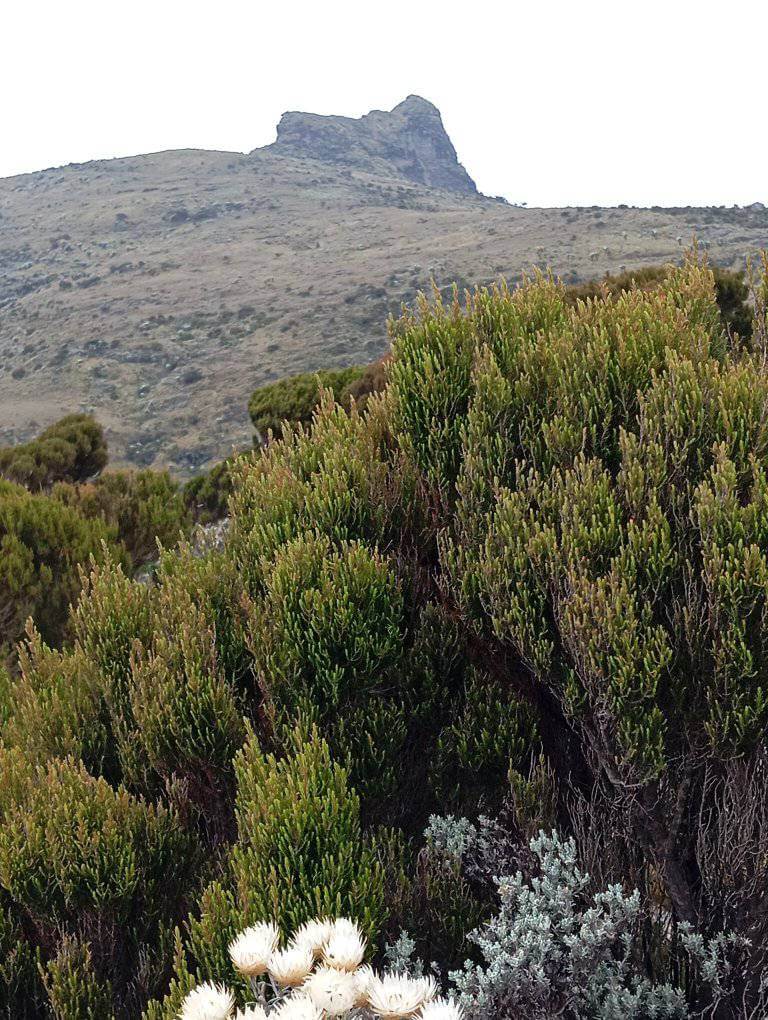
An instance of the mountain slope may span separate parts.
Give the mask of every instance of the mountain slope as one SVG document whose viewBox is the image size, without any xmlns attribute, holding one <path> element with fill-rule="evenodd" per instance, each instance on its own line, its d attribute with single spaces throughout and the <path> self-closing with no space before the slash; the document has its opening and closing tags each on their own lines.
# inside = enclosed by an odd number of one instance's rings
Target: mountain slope
<svg viewBox="0 0 768 1020">
<path fill-rule="evenodd" d="M 536 262 L 574 279 L 677 257 L 694 232 L 708 243 L 714 259 L 729 265 L 768 241 L 768 214 L 763 210 L 521 209 L 481 196 L 436 131 L 434 106 L 411 97 L 389 114 L 372 113 L 359 121 L 286 114 L 276 143 L 248 154 L 184 150 L 72 166 L 0 180 L 0 444 L 26 439 L 67 412 L 92 409 L 106 428 L 114 463 L 169 465 L 183 476 L 250 442 L 246 402 L 252 388 L 291 372 L 371 360 L 386 349 L 386 316 L 435 279 L 439 285 L 490 279 L 502 274 L 513 280 Z M 426 116 L 432 134 L 412 125 Z"/>
</svg>

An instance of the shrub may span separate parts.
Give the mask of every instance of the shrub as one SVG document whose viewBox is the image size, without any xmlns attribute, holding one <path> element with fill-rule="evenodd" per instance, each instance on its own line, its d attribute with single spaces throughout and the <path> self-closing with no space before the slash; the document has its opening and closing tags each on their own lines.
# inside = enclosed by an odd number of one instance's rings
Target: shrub
<svg viewBox="0 0 768 1020">
<path fill-rule="evenodd" d="M 374 783 L 379 797 L 385 792 L 387 771 L 391 770 L 408 726 L 401 705 L 393 703 L 392 693 L 398 690 L 405 632 L 403 597 L 395 576 L 382 559 L 361 545 L 343 543 L 337 552 L 324 537 L 306 537 L 285 545 L 265 572 L 265 595 L 256 612 L 253 640 L 256 664 L 276 728 L 292 726 L 298 718 L 320 725 L 335 752 L 357 779 Z"/>
<path fill-rule="evenodd" d="M 341 395 L 340 400 L 343 406 L 347 406 L 353 400 L 358 409 L 362 411 L 366 409 L 371 396 L 382 391 L 386 388 L 388 367 L 391 357 L 387 355 L 374 362 L 363 367 L 360 375 L 349 382 Z"/>
<path fill-rule="evenodd" d="M 183 781 L 189 800 L 202 810 L 212 841 L 225 836 L 230 828 L 228 807 L 232 757 L 241 745 L 245 735 L 241 712 L 231 683 L 220 669 L 214 629 L 208 625 L 203 611 L 180 586 L 166 585 L 159 590 L 157 605 L 158 616 L 151 642 L 147 648 L 135 647 L 131 660 L 131 673 L 128 685 L 130 716 L 135 722 L 135 730 L 124 735 L 123 768 L 135 782 L 141 776 L 131 771 L 144 763 L 163 781 Z"/>
<path fill-rule="evenodd" d="M 89 775 L 83 766 L 70 758 L 34 767 L 16 749 L 0 749 L 3 784 L 0 793 L 0 885 L 48 962 L 47 983 L 63 995 L 64 968 L 62 935 L 88 940 L 88 948 L 76 951 L 92 960 L 94 972 L 126 989 L 135 977 L 139 954 L 156 939 L 158 927 L 169 904 L 179 897 L 189 866 L 190 844 L 173 812 L 144 802 Z M 92 1002 L 97 988 L 82 971 L 76 982 L 86 981 L 85 993 Z"/>
<path fill-rule="evenodd" d="M 743 339 L 748 339 L 752 336 L 753 320 L 753 311 L 749 300 L 750 290 L 744 271 L 735 271 L 713 266 L 711 271 L 714 277 L 715 295 L 723 326 Z M 648 266 L 616 274 L 607 274 L 600 279 L 566 287 L 566 297 L 569 302 L 607 297 L 616 298 L 623 292 L 633 289 L 649 290 L 660 286 L 674 268 L 669 266 Z"/>
<path fill-rule="evenodd" d="M 249 402 L 249 412 L 256 431 L 257 442 L 263 442 L 271 431 L 278 436 L 284 423 L 309 425 L 320 402 L 322 390 L 327 390 L 340 405 L 349 410 L 353 402 L 360 412 L 366 409 L 371 396 L 386 389 L 387 369 L 390 359 L 388 355 L 368 365 L 296 375 L 265 386 L 254 391 Z"/>
<path fill-rule="evenodd" d="M 0 480 L 0 649 L 6 652 L 23 634 L 26 619 L 32 614 L 45 641 L 52 644 L 60 643 L 66 631 L 68 606 L 79 590 L 78 566 L 92 556 L 103 560 L 107 543 L 114 549 L 115 533 L 100 521 L 87 521 L 75 511 L 42 494 L 31 494 L 20 486 Z"/>
<path fill-rule="evenodd" d="M 0 732 L 5 745 L 23 750 L 26 760 L 42 765 L 53 758 L 70 756 L 81 760 L 96 773 L 115 774 L 114 752 L 99 672 L 95 664 L 84 655 L 81 649 L 64 653 L 48 648 L 34 629 L 30 629 L 19 655 L 20 676 L 9 682 L 3 694 L 4 718 Z"/>
<path fill-rule="evenodd" d="M 327 745 L 315 735 L 304 741 L 298 737 L 294 753 L 282 759 L 263 753 L 252 736 L 235 758 L 237 789 L 236 809 L 238 837 L 230 853 L 223 880 L 208 887 L 202 897 L 199 914 L 190 918 L 184 947 L 177 947 L 176 977 L 166 1001 L 149 1006 L 146 1019 L 173 1018 L 186 993 L 198 981 L 223 981 L 229 977 L 231 964 L 227 947 L 239 930 L 260 921 L 274 920 L 286 934 L 313 917 L 344 913 L 357 921 L 367 936 L 374 937 L 384 920 L 383 875 L 374 848 L 364 836 L 360 825 L 358 796 L 348 786 L 345 770 L 332 762 Z"/>
<path fill-rule="evenodd" d="M 100 980 L 94 970 L 92 956 L 87 943 L 65 936 L 55 956 L 46 963 L 43 979 L 51 1009 L 57 1020 L 110 1020 L 115 1016 L 111 1008 L 113 1001 L 113 989 L 110 980 Z"/>
<path fill-rule="evenodd" d="M 165 545 L 174 544 L 181 534 L 190 531 L 191 519 L 178 484 L 172 480 L 168 473 L 148 470 L 134 471 L 108 471 L 91 483 L 78 485 L 59 483 L 53 487 L 51 496 L 74 508 L 87 519 L 102 519 L 123 543 L 134 565 L 140 565 L 157 557 L 158 543 Z"/>
<path fill-rule="evenodd" d="M 23 931 L 16 911 L 4 893 L 0 893 L 0 1015 L 9 1020 L 36 1020 L 44 1008 L 44 992 L 40 983 L 35 948 L 30 942 Z"/>
<path fill-rule="evenodd" d="M 221 519 L 226 516 L 229 498 L 232 492 L 232 466 L 237 455 L 217 464 L 206 474 L 197 476 L 189 480 L 183 488 L 183 496 L 187 509 L 197 522 L 204 525 Z"/>
<path fill-rule="evenodd" d="M 437 307 L 401 324 L 392 371 L 397 427 L 423 472 L 438 486 L 446 509 L 440 557 L 450 586 L 470 623 L 502 665 L 512 653 L 524 667 L 531 698 L 541 714 L 544 748 L 560 779 L 608 783 L 614 818 L 624 815 L 637 843 L 633 867 L 653 868 L 678 918 L 705 927 L 715 920 L 701 901 L 700 880 L 708 882 L 708 903 L 720 903 L 717 925 L 746 934 L 761 924 L 748 893 L 763 867 L 749 872 L 737 908 L 705 861 L 721 852 L 700 829 L 688 829 L 681 820 L 717 810 L 730 756 L 758 754 L 765 726 L 763 658 L 763 500 L 767 382 L 760 358 L 729 347 L 714 301 L 714 279 L 706 269 L 690 261 L 655 289 L 569 308 L 554 283 L 532 282 L 513 294 L 502 289 L 474 294 L 464 317 Z M 761 855 L 765 831 L 744 828 L 745 853 Z M 433 332 L 451 370 L 431 377 Z"/>
<path fill-rule="evenodd" d="M 271 431 L 278 436 L 285 421 L 294 424 L 308 424 L 319 401 L 321 390 L 326 389 L 333 393 L 334 399 L 339 399 L 350 384 L 361 377 L 363 369 L 356 367 L 305 373 L 289 377 L 264 386 L 254 391 L 249 402 L 249 413 L 259 441 L 265 440 Z"/>
<path fill-rule="evenodd" d="M 56 481 L 81 482 L 99 473 L 107 462 L 107 447 L 101 426 L 89 415 L 76 414 L 65 417 L 42 432 L 35 440 L 12 447 L 0 448 L 0 475 L 32 490 L 38 490 L 50 487 Z"/>
</svg>

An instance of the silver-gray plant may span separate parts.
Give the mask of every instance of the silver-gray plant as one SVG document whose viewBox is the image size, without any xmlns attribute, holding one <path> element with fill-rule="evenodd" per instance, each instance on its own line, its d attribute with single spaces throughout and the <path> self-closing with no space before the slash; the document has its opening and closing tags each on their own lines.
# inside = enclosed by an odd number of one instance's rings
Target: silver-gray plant
<svg viewBox="0 0 768 1020">
<path fill-rule="evenodd" d="M 688 1017 L 683 993 L 667 984 L 655 985 L 638 975 L 634 959 L 641 900 L 637 891 L 627 897 L 619 884 L 593 896 L 588 896 L 589 876 L 578 869 L 575 841 L 542 832 L 529 844 L 540 865 L 540 875 L 527 881 L 521 873 L 496 879 L 501 907 L 491 921 L 470 936 L 482 952 L 483 964 L 466 963 L 464 969 L 450 974 L 468 1016 L 501 1020 L 550 1020 L 559 1016 L 571 1020 L 657 1020 Z M 465 845 L 472 839 L 465 830 L 462 834 Z"/>
</svg>

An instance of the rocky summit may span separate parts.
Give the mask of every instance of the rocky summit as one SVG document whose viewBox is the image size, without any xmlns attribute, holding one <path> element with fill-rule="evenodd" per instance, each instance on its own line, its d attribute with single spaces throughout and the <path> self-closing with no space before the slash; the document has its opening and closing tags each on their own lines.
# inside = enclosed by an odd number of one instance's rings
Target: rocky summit
<svg viewBox="0 0 768 1020">
<path fill-rule="evenodd" d="M 359 119 L 287 113 L 280 122 L 277 141 L 250 154 L 183 150 L 78 164 L 0 180 L 0 445 L 26 440 L 68 412 L 90 411 L 105 425 L 113 465 L 168 466 L 181 477 L 203 469 L 252 440 L 246 405 L 252 389 L 290 373 L 372 361 L 388 348 L 386 319 L 435 281 L 440 288 L 505 278 L 513 282 L 534 265 L 547 266 L 570 282 L 680 257 L 694 233 L 716 263 L 733 268 L 766 242 L 768 215 L 765 209 L 526 209 L 481 196 L 460 164 L 435 106 L 413 95 L 389 112 L 374 111 Z"/>
<path fill-rule="evenodd" d="M 277 139 L 271 148 L 281 154 L 311 158 L 375 172 L 393 172 L 399 176 L 423 185 L 468 195 L 477 194 L 476 185 L 459 161 L 454 147 L 445 130 L 439 110 L 431 103 L 417 95 L 411 95 L 389 112 L 374 110 L 360 118 L 316 115 L 298 112 L 287 112 L 282 116 L 277 129 Z"/>
</svg>

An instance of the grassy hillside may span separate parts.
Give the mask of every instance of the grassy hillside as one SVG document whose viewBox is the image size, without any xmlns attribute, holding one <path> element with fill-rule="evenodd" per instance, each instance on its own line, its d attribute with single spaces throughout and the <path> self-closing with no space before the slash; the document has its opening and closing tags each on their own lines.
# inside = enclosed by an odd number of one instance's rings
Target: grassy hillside
<svg viewBox="0 0 768 1020">
<path fill-rule="evenodd" d="M 525 209 L 489 199 L 426 187 L 400 175 L 383 160 L 359 166 L 282 154 L 278 146 L 250 154 L 181 151 L 85 164 L 0 180 L 0 310 L 0 444 L 26 441 L 65 413 L 90 412 L 104 425 L 115 467 L 168 467 L 180 478 L 201 472 L 249 443 L 251 433 L 241 411 L 254 389 L 294 374 L 368 363 L 388 349 L 386 320 L 435 280 L 439 287 L 505 278 L 513 282 L 535 263 L 578 283 L 610 271 L 680 259 L 695 233 L 715 263 L 731 269 L 765 244 L 768 212 L 758 209 Z"/>
</svg>

